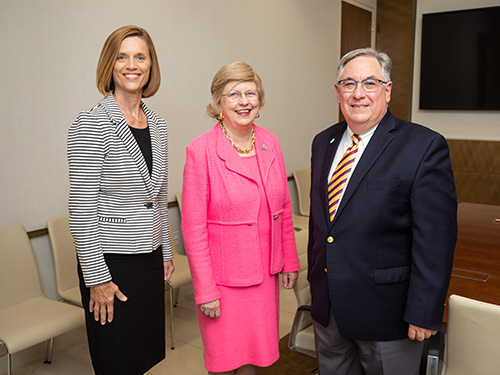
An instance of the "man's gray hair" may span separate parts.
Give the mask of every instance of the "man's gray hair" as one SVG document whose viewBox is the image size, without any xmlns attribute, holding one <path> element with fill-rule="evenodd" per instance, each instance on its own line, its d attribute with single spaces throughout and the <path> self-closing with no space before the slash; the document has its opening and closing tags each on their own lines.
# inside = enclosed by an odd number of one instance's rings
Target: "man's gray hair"
<svg viewBox="0 0 500 375">
<path fill-rule="evenodd" d="M 386 53 L 369 48 L 361 48 L 349 52 L 343 56 L 338 65 L 337 70 L 337 81 L 339 80 L 347 63 L 358 57 L 363 56 L 367 56 L 375 58 L 380 64 L 384 80 L 387 82 L 391 80 L 390 75 L 391 74 L 392 62 L 390 58 Z"/>
</svg>

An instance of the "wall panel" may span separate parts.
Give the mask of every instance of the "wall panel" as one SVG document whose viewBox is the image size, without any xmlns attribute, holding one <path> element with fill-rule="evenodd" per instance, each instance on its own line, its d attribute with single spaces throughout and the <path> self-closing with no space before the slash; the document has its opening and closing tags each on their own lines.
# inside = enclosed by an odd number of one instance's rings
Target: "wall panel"
<svg viewBox="0 0 500 375">
<path fill-rule="evenodd" d="M 459 202 L 468 202 L 485 204 L 500 205 L 500 142 L 496 141 L 485 141 L 459 140 L 449 139 L 448 142 L 450 149 L 450 156 L 452 163 Z"/>
</svg>

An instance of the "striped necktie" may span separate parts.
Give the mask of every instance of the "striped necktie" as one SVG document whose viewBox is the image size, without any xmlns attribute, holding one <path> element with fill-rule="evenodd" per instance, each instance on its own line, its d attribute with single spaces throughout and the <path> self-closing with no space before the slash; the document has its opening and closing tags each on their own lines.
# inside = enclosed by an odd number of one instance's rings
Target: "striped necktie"
<svg viewBox="0 0 500 375">
<path fill-rule="evenodd" d="M 328 185 L 328 192 L 329 210 L 330 220 L 333 221 L 338 207 L 340 198 L 345 186 L 357 154 L 360 137 L 356 134 L 352 134 L 353 143 L 347 150 L 336 167 Z"/>
</svg>

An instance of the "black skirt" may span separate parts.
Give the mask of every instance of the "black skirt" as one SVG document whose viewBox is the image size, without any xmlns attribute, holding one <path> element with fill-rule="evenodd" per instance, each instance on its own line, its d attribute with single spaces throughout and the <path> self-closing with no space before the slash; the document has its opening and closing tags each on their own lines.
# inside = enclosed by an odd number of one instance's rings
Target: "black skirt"
<svg viewBox="0 0 500 375">
<path fill-rule="evenodd" d="M 128 298 L 127 302 L 122 302 L 115 298 L 114 305 L 114 318 L 112 322 L 102 325 L 94 320 L 94 315 L 89 312 L 90 289 L 85 286 L 80 266 L 78 266 L 82 303 L 85 309 L 86 325 L 90 353 L 95 375 L 142 375 L 165 358 L 165 316 L 164 293 L 164 271 L 161 247 L 151 253 L 132 255 L 105 254 L 105 259 L 112 276 L 112 280 Z"/>
</svg>

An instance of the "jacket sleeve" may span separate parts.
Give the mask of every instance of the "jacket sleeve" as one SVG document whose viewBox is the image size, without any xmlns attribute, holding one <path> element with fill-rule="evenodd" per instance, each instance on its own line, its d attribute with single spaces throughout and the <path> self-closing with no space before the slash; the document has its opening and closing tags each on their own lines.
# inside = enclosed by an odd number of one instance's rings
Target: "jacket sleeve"
<svg viewBox="0 0 500 375">
<path fill-rule="evenodd" d="M 430 144 L 421 161 L 410 196 L 413 226 L 412 261 L 410 282 L 404 320 L 419 327 L 438 330 L 441 328 L 444 305 L 447 293 L 453 261 L 453 256 L 457 235 L 457 203 L 453 175 L 446 141 L 441 135 L 437 135 Z"/>
<path fill-rule="evenodd" d="M 158 199 L 162 224 L 162 244 L 163 260 L 164 262 L 169 261 L 173 259 L 173 249 L 171 241 L 172 241 L 170 234 L 170 226 L 168 212 L 167 180 L 165 181 L 159 192 Z"/>
<path fill-rule="evenodd" d="M 220 294 L 216 285 L 209 246 L 207 220 L 208 222 L 208 208 L 210 192 L 209 175 L 207 164 L 207 149 L 205 144 L 191 145 L 186 148 L 186 163 L 184 169 L 183 179 L 181 223 L 185 247 L 190 267 L 195 295 L 195 300 L 197 304 L 207 303 L 220 298 Z"/>
<path fill-rule="evenodd" d="M 166 124 L 163 119 L 159 120 L 161 128 L 163 150 L 162 160 L 164 164 L 164 179 L 158 195 L 158 201 L 162 225 L 162 241 L 163 261 L 169 261 L 173 259 L 173 249 L 170 234 L 170 226 L 168 212 L 168 148 L 167 129 Z"/>
<path fill-rule="evenodd" d="M 285 193 L 283 209 L 282 232 L 281 230 L 282 238 L 283 266 L 281 273 L 286 273 L 298 271 L 300 270 L 300 263 L 298 257 L 296 245 L 292 211 L 292 205 L 288 185 L 288 181 L 282 151 L 278 140 L 276 139 L 276 151 L 282 173 Z"/>
<path fill-rule="evenodd" d="M 82 270 L 85 283 L 87 287 L 95 286 L 111 280 L 111 275 L 104 259 L 98 227 L 98 217 L 97 212 L 101 175 L 105 154 L 104 136 L 96 119 L 90 113 L 82 112 L 69 129 L 67 148 L 69 168 L 70 187 L 69 202 L 70 228 L 73 236 L 78 257 Z"/>
</svg>

